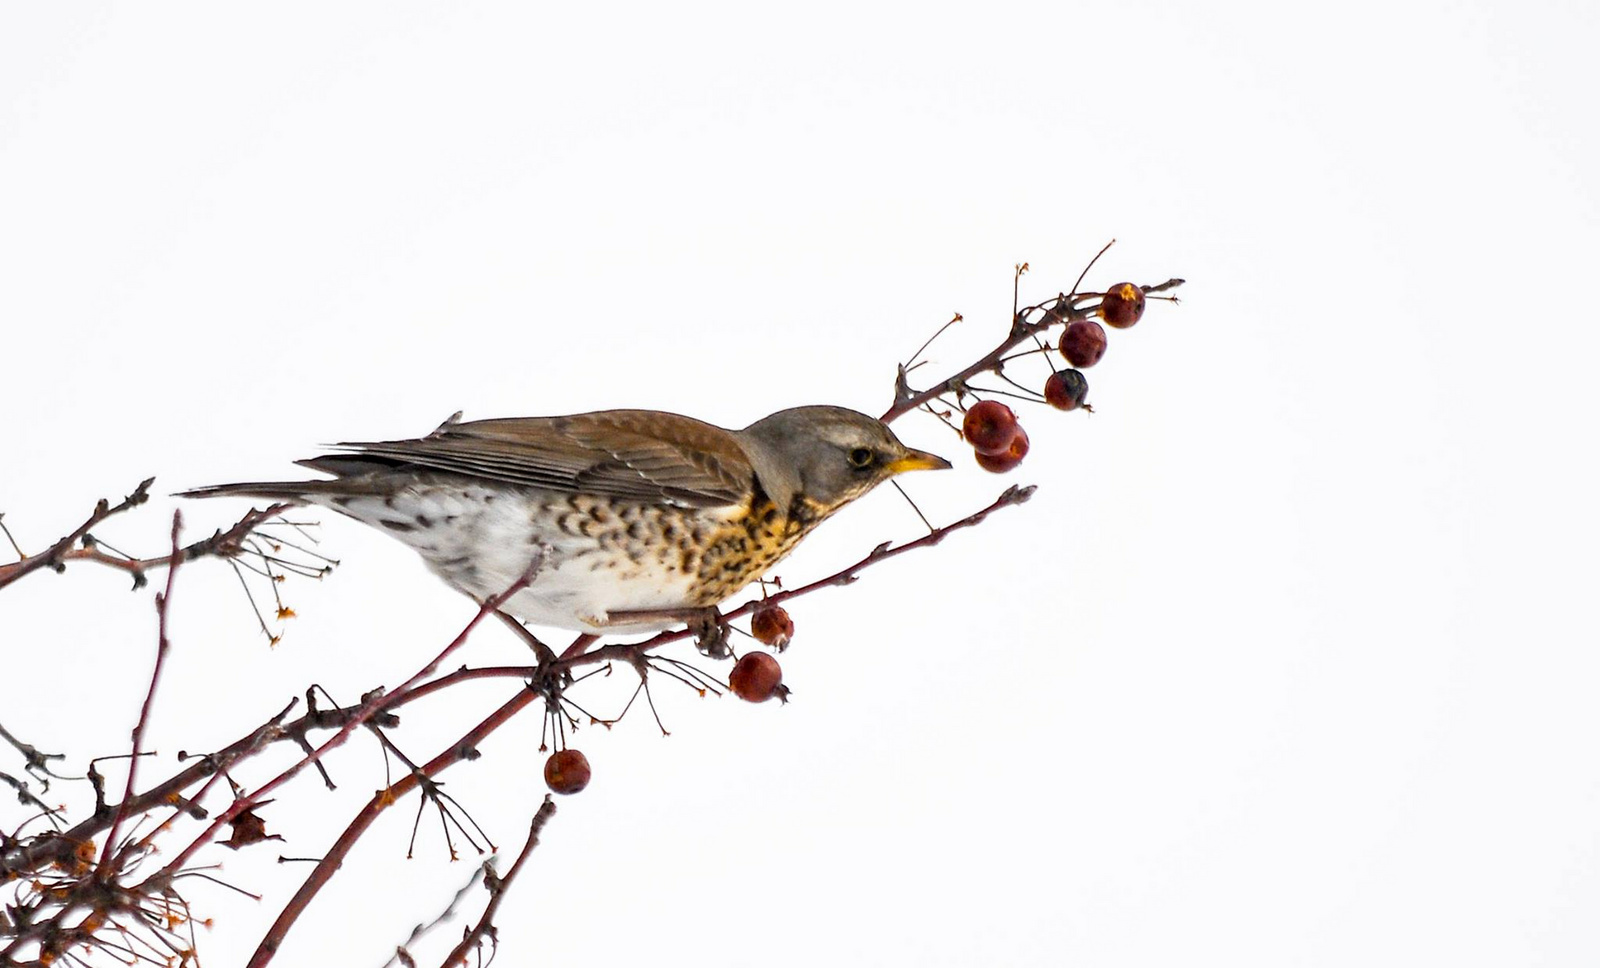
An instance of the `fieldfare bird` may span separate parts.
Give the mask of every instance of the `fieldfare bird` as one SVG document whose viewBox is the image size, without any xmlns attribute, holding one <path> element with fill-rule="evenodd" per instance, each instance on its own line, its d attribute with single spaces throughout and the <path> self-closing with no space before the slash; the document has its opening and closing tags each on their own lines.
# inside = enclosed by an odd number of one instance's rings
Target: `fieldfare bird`
<svg viewBox="0 0 1600 968">
<path fill-rule="evenodd" d="M 655 631 L 708 613 L 787 555 L 814 526 L 879 484 L 905 471 L 950 468 L 945 459 L 904 446 L 882 421 L 833 405 L 783 409 L 740 430 L 724 429 L 689 417 L 657 411 L 615 410 L 562 416 L 459 421 L 459 413 L 425 438 L 338 444 L 342 452 L 297 462 L 335 477 L 331 480 L 226 484 L 184 492 L 193 497 L 243 496 L 324 506 L 388 533 L 415 550 L 444 582 L 480 601 L 502 594 L 540 558 L 533 581 L 502 604 L 502 610 L 526 622 L 589 633 Z"/>
</svg>

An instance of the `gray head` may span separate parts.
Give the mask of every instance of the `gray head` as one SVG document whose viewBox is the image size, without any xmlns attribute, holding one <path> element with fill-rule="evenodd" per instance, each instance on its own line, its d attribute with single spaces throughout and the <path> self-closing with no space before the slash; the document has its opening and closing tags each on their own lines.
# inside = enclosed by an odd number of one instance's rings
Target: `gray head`
<svg viewBox="0 0 1600 968">
<path fill-rule="evenodd" d="M 768 495 L 783 509 L 799 493 L 823 506 L 828 513 L 858 497 L 889 478 L 906 471 L 950 468 L 948 460 L 904 446 L 882 421 L 855 411 L 835 406 L 808 406 L 779 411 L 736 433 Z"/>
</svg>

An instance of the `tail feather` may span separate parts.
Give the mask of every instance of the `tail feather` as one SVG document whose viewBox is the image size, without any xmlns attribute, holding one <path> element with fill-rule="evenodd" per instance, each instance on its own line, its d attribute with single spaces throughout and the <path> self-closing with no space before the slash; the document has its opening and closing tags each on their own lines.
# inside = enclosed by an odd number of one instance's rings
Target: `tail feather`
<svg viewBox="0 0 1600 968">
<path fill-rule="evenodd" d="M 207 486 L 178 492 L 176 496 L 190 498 L 243 497 L 300 503 L 318 503 L 319 498 L 368 495 L 380 492 L 369 484 L 360 480 L 341 479 L 325 481 L 248 482 Z"/>
<path fill-rule="evenodd" d="M 248 482 L 208 486 L 180 492 L 176 496 L 196 498 L 225 497 L 247 497 L 301 503 L 319 503 L 318 498 L 369 496 L 390 494 L 396 488 L 392 475 L 385 476 L 385 472 L 395 470 L 396 462 L 390 459 L 369 457 L 362 455 L 326 455 L 295 462 L 299 465 L 338 476 L 334 480 L 322 480 L 274 482 Z"/>
<path fill-rule="evenodd" d="M 317 482 L 260 482 L 256 483 L 240 483 L 208 486 L 177 492 L 175 496 L 190 498 L 235 497 L 261 498 L 274 501 L 306 502 L 312 490 L 311 485 Z"/>
</svg>

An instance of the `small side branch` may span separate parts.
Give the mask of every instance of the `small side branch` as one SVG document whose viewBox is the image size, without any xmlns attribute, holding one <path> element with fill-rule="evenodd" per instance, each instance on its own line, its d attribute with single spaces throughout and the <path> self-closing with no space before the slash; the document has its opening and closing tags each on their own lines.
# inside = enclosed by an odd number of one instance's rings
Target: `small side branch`
<svg viewBox="0 0 1600 968">
<path fill-rule="evenodd" d="M 492 940 L 495 936 L 493 918 L 500 906 L 507 890 L 539 843 L 539 835 L 556 810 L 552 797 L 547 793 L 542 804 L 531 820 L 529 832 L 524 845 L 505 876 L 496 875 L 489 863 L 485 864 L 485 881 L 490 897 L 480 918 L 465 934 L 462 940 L 441 963 L 441 968 L 455 968 L 466 964 L 468 953 L 487 937 Z"/>
<path fill-rule="evenodd" d="M 108 831 L 99 862 L 101 873 L 110 875 L 112 857 L 116 851 L 117 836 L 122 823 L 126 817 L 128 804 L 133 800 L 138 764 L 143 754 L 143 739 L 153 705 L 155 695 L 170 647 L 168 632 L 169 603 L 182 553 L 178 540 L 182 525 L 182 511 L 174 511 L 171 531 L 171 549 L 164 591 L 155 600 L 158 622 L 158 638 L 156 656 L 147 691 L 131 736 L 131 749 L 124 792 Z"/>
<path fill-rule="evenodd" d="M 342 865 L 352 848 L 383 811 L 421 784 L 421 780 L 434 777 L 452 765 L 475 756 L 480 743 L 524 708 L 542 698 L 537 691 L 521 688 L 518 693 L 434 758 L 374 795 L 325 853 L 300 888 L 282 910 L 248 962 L 248 968 L 262 968 L 272 960 L 286 935 L 316 896 Z"/>
<path fill-rule="evenodd" d="M 71 562 L 88 562 L 122 571 L 132 576 L 135 589 L 145 586 L 147 572 L 167 566 L 174 560 L 188 562 L 207 557 L 217 557 L 232 560 L 259 550 L 247 547 L 246 541 L 259 528 L 293 506 L 282 502 L 263 509 L 252 509 L 232 525 L 183 547 L 177 556 L 167 554 L 140 558 L 108 553 L 89 531 L 107 518 L 143 503 L 148 499 L 147 491 L 154 478 L 142 481 L 136 490 L 113 508 L 103 499 L 85 523 L 58 541 L 47 551 L 10 563 L 0 565 L 0 589 L 35 571 L 48 567 L 60 572 Z M 300 574 L 315 575 L 327 571 L 326 566 L 301 566 L 292 569 Z"/>
<path fill-rule="evenodd" d="M 70 533 L 60 539 L 44 552 L 23 558 L 16 562 L 0 566 L 0 589 L 41 568 L 49 567 L 57 571 L 64 570 L 66 556 L 89 531 L 107 518 L 139 506 L 148 500 L 148 490 L 155 480 L 151 477 L 144 480 L 118 504 L 112 507 L 106 499 L 101 499 L 87 520 Z"/>
<path fill-rule="evenodd" d="M 922 390 L 913 390 L 907 379 L 908 368 L 902 366 L 897 374 L 894 402 L 879 419 L 886 423 L 930 403 L 946 393 L 962 393 L 971 378 L 983 373 L 1000 373 L 1007 354 L 1021 344 L 1035 339 L 1053 327 L 1093 317 L 1102 293 L 1078 293 L 1074 291 L 1019 310 L 1014 314 L 1011 327 L 1005 339 L 990 352 L 957 372 Z M 1184 284 L 1184 279 L 1174 278 L 1156 285 L 1140 285 L 1140 289 L 1147 295 L 1168 291 Z"/>
<path fill-rule="evenodd" d="M 385 692 L 379 689 L 371 695 L 337 733 L 299 761 L 247 795 L 241 795 L 199 835 L 147 882 L 172 877 L 202 848 L 218 835 L 220 828 L 259 803 L 265 797 L 286 783 L 308 766 L 317 763 L 333 749 L 343 744 L 353 732 L 385 708 Z M 396 693 L 404 693 L 433 672 L 443 660 L 463 645 L 474 628 L 485 618 L 532 581 L 542 565 L 543 556 L 537 553 L 523 574 L 505 591 L 486 600 L 464 628 L 435 658 L 396 689 Z M 408 779 L 418 778 L 414 772 Z"/>
</svg>

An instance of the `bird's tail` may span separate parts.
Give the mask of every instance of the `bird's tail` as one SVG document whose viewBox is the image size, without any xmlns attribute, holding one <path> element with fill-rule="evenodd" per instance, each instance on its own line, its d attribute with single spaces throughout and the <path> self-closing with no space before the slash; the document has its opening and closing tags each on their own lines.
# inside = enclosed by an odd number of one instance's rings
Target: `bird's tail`
<svg viewBox="0 0 1600 968">
<path fill-rule="evenodd" d="M 249 482 L 208 486 L 180 492 L 176 496 L 196 498 L 225 497 L 246 497 L 298 503 L 326 503 L 341 497 L 381 496 L 393 493 L 396 483 L 394 477 L 385 473 L 394 469 L 394 461 L 362 455 L 328 455 L 294 462 L 299 465 L 338 476 L 331 480 L 317 480 L 274 482 Z"/>
<path fill-rule="evenodd" d="M 189 498 L 242 497 L 292 502 L 297 504 L 322 503 L 318 500 L 342 496 L 352 496 L 365 491 L 345 480 L 325 480 L 320 481 L 248 482 L 206 486 L 178 492 L 176 496 Z"/>
<path fill-rule="evenodd" d="M 306 482 L 260 482 L 256 483 L 240 483 L 208 486 L 178 492 L 175 496 L 190 498 L 233 497 L 261 498 L 274 501 L 288 501 L 303 504 L 307 498 Z"/>
</svg>

